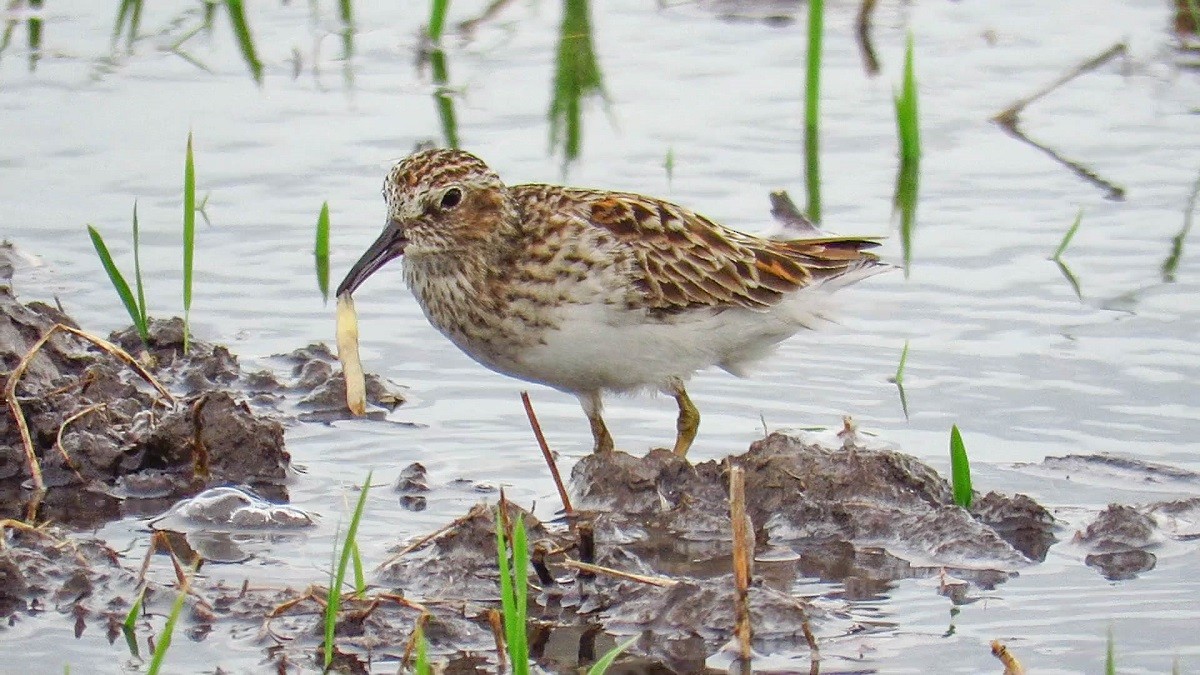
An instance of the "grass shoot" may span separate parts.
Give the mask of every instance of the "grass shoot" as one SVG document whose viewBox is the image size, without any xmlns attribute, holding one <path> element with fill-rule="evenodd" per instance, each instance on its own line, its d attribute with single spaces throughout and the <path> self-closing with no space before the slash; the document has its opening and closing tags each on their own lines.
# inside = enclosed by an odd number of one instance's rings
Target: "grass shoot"
<svg viewBox="0 0 1200 675">
<path fill-rule="evenodd" d="M 356 535 L 365 507 L 373 472 L 369 472 L 363 484 L 349 525 L 336 568 L 331 568 L 331 580 L 328 591 L 324 621 L 324 667 L 327 671 L 333 659 L 335 633 L 342 588 L 353 551 L 357 549 Z"/>
<path fill-rule="evenodd" d="M 1116 671 L 1115 664 L 1115 657 L 1114 638 L 1112 625 L 1110 623 L 1107 633 L 1106 648 L 1105 671 L 1106 675 L 1115 675 Z"/>
<path fill-rule="evenodd" d="M 416 647 L 414 667 L 414 672 L 418 675 L 431 675 L 432 672 L 428 658 L 427 649 L 427 642 L 423 633 L 422 622 L 418 620 L 416 627 L 416 633 L 414 637 Z"/>
<path fill-rule="evenodd" d="M 1050 258 L 1055 264 L 1071 286 L 1077 297 L 1082 301 L 1082 293 L 1080 284 L 1078 279 L 1062 257 L 1080 226 L 1083 212 L 1080 208 L 1073 223 L 1067 231 L 1055 252 Z"/>
<path fill-rule="evenodd" d="M 88 224 L 87 229 L 93 245 L 109 279 L 130 316 L 137 331 L 144 345 L 148 346 L 148 328 L 145 316 L 144 306 L 139 306 L 138 302 L 121 272 L 116 266 L 102 236 L 94 226 Z"/>
<path fill-rule="evenodd" d="M 819 154 L 819 113 L 820 79 L 823 33 L 823 0 L 810 0 L 808 18 L 808 41 L 806 61 L 805 100 L 805 155 L 807 199 L 807 216 L 814 223 L 821 223 L 821 213 Z"/>
<path fill-rule="evenodd" d="M 167 652 L 170 646 L 178 619 L 189 592 L 190 582 L 190 575 L 181 579 L 181 586 L 168 617 L 162 633 L 156 641 L 153 654 L 146 675 L 157 675 L 160 671 Z M 191 574 L 195 573 L 201 561 L 198 557 L 192 567 Z"/>
<path fill-rule="evenodd" d="M 909 341 L 906 340 L 903 347 L 895 375 L 889 379 L 892 383 L 896 384 L 905 417 L 907 420 L 909 416 L 905 391 L 904 386 L 904 374 L 909 348 Z"/>
<path fill-rule="evenodd" d="M 1059 245 L 1051 257 L 1052 261 L 1060 262 L 1062 256 L 1066 251 L 1079 228 L 1081 223 L 1083 213 L 1083 209 L 1080 208 L 1072 224 L 1066 232 Z"/>
<path fill-rule="evenodd" d="M 195 174 L 192 133 L 189 131 L 186 149 L 183 195 L 183 291 L 184 313 L 183 346 L 184 355 L 189 352 L 190 329 L 190 311 L 192 299 L 192 284 L 193 274 L 196 209 L 195 192 Z"/>
<path fill-rule="evenodd" d="M 327 303 L 329 292 L 329 264 L 330 250 L 329 246 L 330 226 L 330 218 L 328 202 L 324 202 L 321 209 L 316 226 L 316 236 L 314 249 L 315 267 L 318 287 Z"/>
<path fill-rule="evenodd" d="M 953 425 L 951 431 L 950 446 L 952 481 L 953 492 L 955 503 L 965 509 L 970 509 L 973 497 L 973 491 L 969 463 L 964 443 L 957 425 Z"/>
<path fill-rule="evenodd" d="M 617 645 L 602 656 L 588 671 L 588 675 L 604 675 L 607 671 L 621 654 L 630 647 L 637 642 L 639 636 L 635 636 Z"/>
<path fill-rule="evenodd" d="M 122 631 L 131 654 L 135 657 L 139 657 L 139 651 L 136 638 L 136 624 L 140 617 L 144 599 L 145 591 L 145 586 L 143 585 L 134 601 L 131 605 L 122 624 Z"/>
<path fill-rule="evenodd" d="M 511 671 L 515 675 L 528 675 L 529 669 L 527 628 L 527 589 L 528 553 L 523 517 L 518 517 L 512 526 L 511 542 L 504 530 L 501 514 L 498 510 L 495 521 L 497 546 L 497 556 L 500 572 L 502 613 Z M 510 570 L 509 557 L 511 548 L 512 565 Z M 504 508 L 502 503 L 497 509 Z"/>
</svg>

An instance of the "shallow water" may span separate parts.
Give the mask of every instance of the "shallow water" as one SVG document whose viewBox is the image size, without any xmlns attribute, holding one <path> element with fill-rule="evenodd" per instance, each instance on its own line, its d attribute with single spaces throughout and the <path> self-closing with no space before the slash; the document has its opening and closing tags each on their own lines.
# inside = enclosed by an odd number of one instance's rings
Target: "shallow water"
<svg viewBox="0 0 1200 675">
<path fill-rule="evenodd" d="M 865 76 L 853 30 L 856 4 L 827 6 L 822 145 L 825 228 L 846 234 L 891 235 L 896 146 L 892 103 L 907 29 L 915 33 L 924 153 L 911 273 L 877 276 L 846 294 L 837 325 L 789 341 L 759 375 L 742 381 L 716 371 L 698 374 L 690 390 L 705 419 L 693 455 L 702 460 L 741 450 L 769 428 L 840 424 L 841 414 L 942 468 L 951 423 L 963 429 L 980 490 L 1022 491 L 1064 510 L 1064 539 L 1105 503 L 1164 498 L 1137 488 L 1050 477 L 1012 466 L 1054 454 L 1116 452 L 1200 471 L 1200 270 L 1187 242 L 1173 283 L 1161 274 L 1200 168 L 1200 75 L 1175 48 L 1167 2 L 880 3 L 872 36 L 884 71 Z M 331 201 L 335 283 L 383 224 L 379 184 L 390 163 L 441 132 L 429 77 L 414 66 L 425 5 L 356 6 L 355 55 L 344 65 L 335 3 L 254 6 L 250 20 L 267 71 L 261 88 L 248 76 L 224 17 L 184 46 L 210 73 L 165 49 L 200 20 L 191 3 L 148 7 L 133 54 L 109 49 L 115 3 L 46 3 L 42 56 L 31 73 L 21 25 L 0 60 L 0 231 L 42 261 L 17 273 L 23 300 L 57 298 L 83 326 L 101 333 L 128 323 L 83 230 L 97 224 L 120 262 L 128 261 L 128 213 L 138 198 L 151 314 L 180 312 L 179 192 L 185 136 L 195 132 L 198 181 L 212 224 L 198 226 L 193 330 L 206 340 L 225 343 L 247 364 L 319 340 L 332 341 L 333 318 L 312 277 L 313 226 L 323 200 Z M 613 2 L 593 6 L 593 36 L 608 101 L 585 104 L 581 158 L 564 173 L 561 153 L 550 150 L 548 121 L 559 16 L 555 3 L 516 3 L 466 37 L 452 32 L 446 48 L 461 140 L 510 182 L 544 181 L 640 191 L 676 200 L 733 227 L 753 231 L 770 226 L 768 190 L 786 188 L 803 203 L 802 118 L 804 7 L 793 22 L 721 18 L 734 3 Z M 358 421 L 292 426 L 287 443 L 301 471 L 289 487 L 293 504 L 323 517 L 316 534 L 263 547 L 248 563 L 205 568 L 213 576 L 299 586 L 322 581 L 337 527 L 368 469 L 384 487 L 411 461 L 426 465 L 434 491 L 424 512 L 403 511 L 388 488 L 374 491 L 359 539 L 365 561 L 380 561 L 396 541 L 438 527 L 499 486 L 546 517 L 557 500 L 516 396 L 525 385 L 481 369 L 428 326 L 393 265 L 357 292 L 364 366 L 409 387 L 410 402 L 389 417 L 415 426 Z M 1122 672 L 1164 672 L 1178 656 L 1185 671 L 1200 660 L 1195 550 L 1161 553 L 1156 569 L 1131 582 L 1105 582 L 1068 543 L 1054 547 L 1048 560 L 957 612 L 929 581 L 904 581 L 854 611 L 893 627 L 825 646 L 825 669 L 924 673 L 932 654 L 947 672 L 998 671 L 986 643 L 1000 637 L 1037 672 L 1097 670 L 1111 624 Z M 1033 103 L 1022 116 L 1025 132 L 1126 190 L 1120 203 L 987 120 L 1121 39 L 1130 52 Z M 91 632 L 69 640 L 69 622 L 48 618 L 21 622 L 4 634 L 41 662 L 74 664 L 129 658 Z M 674 426 L 671 400 L 612 399 L 606 414 L 619 446 L 634 451 L 669 444 Z M 551 444 L 569 460 L 590 450 L 590 434 L 573 398 L 535 387 L 530 391 Z M 254 671 L 261 647 L 211 634 L 205 641 L 178 640 L 171 657 L 181 663 Z M 132 518 L 103 527 L 99 534 L 139 561 L 148 538 L 146 520 Z M 1065 258 L 1081 284 L 1082 300 L 1048 258 L 1081 207 L 1084 221 Z M 890 377 L 908 339 L 907 420 Z M 454 5 L 451 23 L 478 15 L 481 4 Z M 893 262 L 902 259 L 898 236 L 882 248 Z"/>
</svg>

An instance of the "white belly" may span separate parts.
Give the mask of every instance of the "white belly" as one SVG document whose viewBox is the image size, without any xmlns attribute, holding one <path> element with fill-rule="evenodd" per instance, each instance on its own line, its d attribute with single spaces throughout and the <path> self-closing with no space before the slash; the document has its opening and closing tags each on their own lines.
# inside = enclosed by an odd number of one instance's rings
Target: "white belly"
<svg viewBox="0 0 1200 675">
<path fill-rule="evenodd" d="M 606 390 L 624 392 L 650 388 L 662 390 L 671 379 L 685 380 L 696 371 L 715 365 L 740 375 L 745 367 L 769 354 L 778 343 L 806 326 L 811 327 L 819 316 L 819 305 L 826 293 L 802 291 L 775 308 L 764 312 L 732 307 L 724 310 L 697 310 L 651 319 L 644 313 L 602 305 L 574 305 L 564 308 L 559 327 L 543 334 L 543 343 L 523 351 L 517 362 L 496 369 L 572 393 Z"/>
</svg>

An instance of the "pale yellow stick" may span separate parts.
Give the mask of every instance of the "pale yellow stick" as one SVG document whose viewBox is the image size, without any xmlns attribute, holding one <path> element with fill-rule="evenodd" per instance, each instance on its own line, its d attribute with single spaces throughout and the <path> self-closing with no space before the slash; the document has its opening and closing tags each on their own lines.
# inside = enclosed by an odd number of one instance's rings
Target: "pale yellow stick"
<svg viewBox="0 0 1200 675">
<path fill-rule="evenodd" d="M 338 353 L 338 357 L 341 363 L 346 386 L 346 401 L 351 412 L 356 415 L 364 415 L 366 407 L 365 382 L 358 349 L 358 332 L 356 311 L 350 293 L 344 293 L 338 297 L 336 314 L 337 318 L 337 329 L 336 333 Z"/>
</svg>

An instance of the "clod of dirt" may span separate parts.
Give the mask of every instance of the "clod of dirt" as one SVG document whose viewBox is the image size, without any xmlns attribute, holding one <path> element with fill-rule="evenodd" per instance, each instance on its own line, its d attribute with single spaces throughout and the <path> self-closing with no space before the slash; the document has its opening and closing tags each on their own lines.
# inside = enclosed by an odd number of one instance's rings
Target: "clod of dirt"
<svg viewBox="0 0 1200 675">
<path fill-rule="evenodd" d="M 115 501 L 127 496 L 184 495 L 201 489 L 210 481 L 281 486 L 290 457 L 284 449 L 282 425 L 276 420 L 255 413 L 222 388 L 238 378 L 237 360 L 224 348 L 198 344 L 190 356 L 182 356 L 182 322 L 176 319 L 150 322 L 150 347 L 145 355 L 159 377 L 185 393 L 184 399 L 171 400 L 158 393 L 116 355 L 77 335 L 60 330 L 28 358 L 28 365 L 14 391 L 47 487 L 75 486 L 72 490 L 50 492 L 45 503 L 67 514 L 67 522 L 82 525 L 111 514 L 117 508 L 95 502 Z M 9 373 L 56 324 L 76 327 L 64 314 L 42 303 L 21 304 L 7 287 L 0 287 L 0 357 Z M 0 418 L 0 480 L 30 476 L 23 442 L 16 424 L 17 411 L 7 406 Z M 20 503 L 1 502 L 0 514 L 18 517 L 23 515 Z M 132 345 L 127 331 L 115 334 L 114 339 L 142 354 L 140 339 Z M 140 495 L 131 486 L 141 486 L 146 492 Z M 121 490 L 110 488 L 122 481 Z"/>
<path fill-rule="evenodd" d="M 299 416 L 302 421 L 326 422 L 353 417 L 346 405 L 345 381 L 340 370 L 336 368 L 337 359 L 323 343 L 317 343 L 276 358 L 290 364 L 293 380 L 290 390 L 303 395 L 298 404 L 304 411 Z M 376 407 L 374 411 L 367 411 L 370 419 L 384 419 L 387 414 L 405 402 L 403 388 L 369 372 L 365 377 L 367 402 Z"/>
<path fill-rule="evenodd" d="M 747 510 L 762 544 L 790 546 L 802 553 L 830 550 L 829 544 L 848 543 L 855 548 L 878 547 L 915 565 L 1013 570 L 1029 563 L 1030 558 L 1006 539 L 1052 539 L 1053 518 L 1027 497 L 1009 498 L 993 494 L 981 499 L 980 518 L 954 505 L 951 488 L 935 471 L 914 458 L 885 447 L 865 447 L 870 441 L 859 436 L 841 437 L 833 448 L 812 433 L 794 437 L 777 433 L 753 444 L 747 453 L 729 459 L 746 469 Z M 573 500 L 579 509 L 606 511 L 597 521 L 598 534 L 665 532 L 668 536 L 641 542 L 661 556 L 666 548 L 680 549 L 675 557 L 696 558 L 698 551 L 682 542 L 709 542 L 711 556 L 728 555 L 727 466 L 714 461 L 693 465 L 667 451 L 653 451 L 641 459 L 621 453 L 596 453 L 581 460 L 572 471 Z M 1036 555 L 1037 547 L 1021 546 Z"/>
<path fill-rule="evenodd" d="M 496 560 L 495 508 L 479 503 L 445 531 L 414 550 L 398 557 L 382 566 L 379 575 L 381 581 L 411 593 L 420 592 L 419 600 L 473 599 L 497 597 L 499 585 L 499 575 Z M 551 537 L 545 527 L 533 515 L 508 502 L 510 522 L 515 522 L 518 515 L 523 517 L 530 542 Z"/>
</svg>

